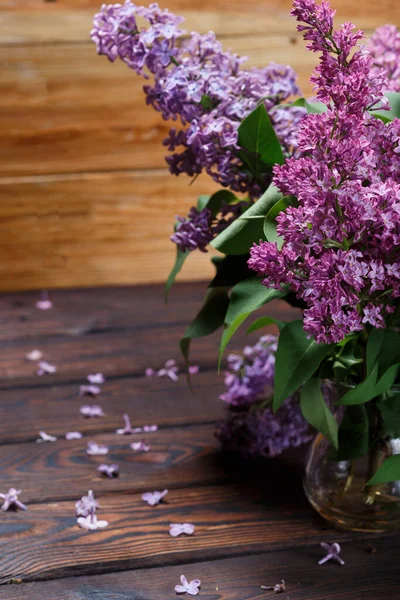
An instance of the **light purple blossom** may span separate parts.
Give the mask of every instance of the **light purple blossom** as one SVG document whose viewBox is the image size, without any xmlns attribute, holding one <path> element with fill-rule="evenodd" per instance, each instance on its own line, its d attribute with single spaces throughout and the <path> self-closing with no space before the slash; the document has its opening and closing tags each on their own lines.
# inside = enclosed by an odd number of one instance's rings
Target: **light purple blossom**
<svg viewBox="0 0 400 600">
<path fill-rule="evenodd" d="M 141 441 L 135 442 L 130 444 L 130 447 L 133 451 L 138 452 L 146 452 L 150 451 L 151 447 L 148 445 L 142 440 Z"/>
<path fill-rule="evenodd" d="M 154 506 L 160 503 L 165 497 L 168 493 L 168 490 L 161 491 L 163 492 L 157 491 L 144 493 L 141 498 L 150 506 Z"/>
<path fill-rule="evenodd" d="M 40 361 L 38 364 L 38 368 L 36 372 L 38 376 L 42 376 L 46 374 L 53 374 L 57 371 L 57 367 L 45 361 Z"/>
<path fill-rule="evenodd" d="M 143 431 L 139 428 L 133 429 L 131 423 L 129 416 L 125 413 L 123 416 L 124 423 L 124 427 L 116 430 L 117 435 L 123 435 L 130 434 Z"/>
<path fill-rule="evenodd" d="M 201 585 L 201 580 L 197 579 L 188 582 L 187 578 L 182 574 L 180 578 L 181 584 L 175 585 L 175 592 L 178 594 L 182 594 L 186 593 L 193 596 L 199 594 L 199 589 Z"/>
<path fill-rule="evenodd" d="M 75 505 L 76 507 L 76 515 L 85 517 L 96 511 L 99 506 L 99 504 L 95 498 L 92 490 L 89 490 L 87 495 L 82 497 L 79 501 L 77 501 Z"/>
<path fill-rule="evenodd" d="M 261 586 L 261 589 L 274 591 L 276 593 L 282 593 L 286 591 L 286 585 L 284 580 L 281 580 L 281 583 L 278 583 L 273 586 Z"/>
<path fill-rule="evenodd" d="M 9 510 L 11 507 L 23 510 L 27 510 L 27 506 L 20 501 L 18 497 L 21 493 L 21 491 L 14 488 L 10 488 L 6 494 L 0 494 L 0 496 L 4 501 L 1 507 L 2 510 L 5 511 Z"/>
<path fill-rule="evenodd" d="M 189 523 L 173 523 L 175 524 L 170 524 L 170 528 L 169 532 L 172 537 L 177 537 L 183 534 L 187 535 L 191 535 L 194 533 L 195 527 L 193 524 Z"/>
<path fill-rule="evenodd" d="M 105 416 L 103 411 L 101 407 L 98 405 L 84 405 L 80 407 L 80 412 L 84 417 L 88 418 L 97 417 L 101 417 Z"/>
<path fill-rule="evenodd" d="M 49 299 L 47 291 L 43 291 L 41 295 L 41 299 L 36 302 L 36 308 L 40 310 L 49 310 L 53 308 L 53 304 L 51 300 Z"/>
<path fill-rule="evenodd" d="M 385 25 L 378 28 L 371 37 L 368 43 L 368 49 L 373 60 L 371 71 L 372 76 L 378 75 L 383 68 L 388 78 L 388 84 L 387 89 L 391 91 L 400 92 L 400 31 L 393 25 Z"/>
<path fill-rule="evenodd" d="M 210 210 L 206 208 L 199 212 L 195 207 L 191 207 L 187 218 L 176 216 L 177 223 L 175 233 L 170 238 L 179 248 L 183 252 L 190 252 L 198 249 L 203 252 L 207 252 L 206 248 L 214 236 L 211 227 L 213 217 Z"/>
<path fill-rule="evenodd" d="M 43 431 L 40 431 L 39 434 L 40 438 L 35 441 L 39 443 L 48 442 L 55 442 L 57 441 L 57 437 L 50 435 Z"/>
<path fill-rule="evenodd" d="M 88 380 L 90 384 L 95 385 L 100 385 L 105 383 L 105 378 L 103 374 L 101 373 L 98 373 L 94 374 L 90 374 L 87 376 L 87 380 Z"/>
<path fill-rule="evenodd" d="M 99 520 L 94 512 L 85 517 L 82 516 L 77 518 L 77 523 L 80 527 L 89 531 L 94 531 L 98 529 L 102 529 L 106 528 L 109 524 L 106 520 Z"/>
<path fill-rule="evenodd" d="M 177 374 L 179 370 L 178 365 L 177 367 L 176 362 L 174 359 L 170 359 L 168 360 L 167 360 L 163 368 L 157 371 L 156 375 L 159 377 L 166 377 L 170 378 L 174 382 L 178 381 L 178 376 Z"/>
<path fill-rule="evenodd" d="M 32 361 L 38 361 L 42 359 L 43 358 L 43 354 L 40 350 L 36 349 L 34 349 L 25 355 L 27 360 Z"/>
<path fill-rule="evenodd" d="M 106 476 L 110 478 L 117 477 L 119 474 L 119 466 L 116 464 L 112 464 L 108 465 L 106 464 L 103 464 L 99 465 L 97 470 Z"/>
<path fill-rule="evenodd" d="M 87 444 L 87 449 L 86 451 L 89 456 L 96 456 L 107 455 L 109 451 L 109 450 L 108 446 L 96 443 L 97 442 L 89 441 Z"/>
<path fill-rule="evenodd" d="M 151 368 L 147 368 L 145 371 L 145 376 L 148 378 L 150 378 L 156 375 L 156 371 L 155 370 Z"/>
<path fill-rule="evenodd" d="M 83 437 L 82 433 L 81 433 L 77 431 L 73 431 L 71 432 L 67 432 L 65 435 L 65 439 L 67 440 L 71 440 L 80 439 Z"/>
<path fill-rule="evenodd" d="M 319 566 L 323 564 L 330 560 L 338 563 L 343 566 L 345 563 L 339 555 L 341 550 L 339 543 L 328 544 L 323 542 L 319 545 L 327 552 L 327 555 L 318 562 Z"/>
<path fill-rule="evenodd" d="M 159 431 L 158 430 L 158 425 L 154 424 L 152 425 L 145 425 L 141 428 L 137 428 L 139 429 L 145 433 L 150 433 Z"/>
<path fill-rule="evenodd" d="M 191 375 L 198 374 L 200 369 L 199 365 L 190 365 L 188 369 L 189 374 Z"/>
<path fill-rule="evenodd" d="M 80 385 L 79 395 L 82 396 L 86 395 L 95 397 L 101 393 L 101 388 L 97 386 L 93 385 Z"/>
</svg>

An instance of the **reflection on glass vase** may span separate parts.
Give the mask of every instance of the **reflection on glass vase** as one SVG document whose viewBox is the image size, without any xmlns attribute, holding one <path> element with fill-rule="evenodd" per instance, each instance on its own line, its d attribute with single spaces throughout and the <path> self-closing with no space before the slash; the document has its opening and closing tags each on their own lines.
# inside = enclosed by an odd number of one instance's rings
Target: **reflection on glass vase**
<svg viewBox="0 0 400 600">
<path fill-rule="evenodd" d="M 375 442 L 375 450 L 371 451 L 369 455 L 351 460 L 335 460 L 334 451 L 326 439 L 320 433 L 316 438 L 310 450 L 304 480 L 304 489 L 308 499 L 316 511 L 328 521 L 338 528 L 356 531 L 371 532 L 380 532 L 400 530 L 400 481 L 371 486 L 366 485 L 378 468 L 386 456 L 400 454 L 400 439 L 387 438 Z"/>
</svg>

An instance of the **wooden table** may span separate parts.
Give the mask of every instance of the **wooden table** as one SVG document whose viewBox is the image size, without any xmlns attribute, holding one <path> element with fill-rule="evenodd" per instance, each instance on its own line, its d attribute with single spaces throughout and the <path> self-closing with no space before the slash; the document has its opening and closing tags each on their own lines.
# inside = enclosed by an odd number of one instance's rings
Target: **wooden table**
<svg viewBox="0 0 400 600">
<path fill-rule="evenodd" d="M 186 323 L 199 307 L 203 285 L 177 285 L 167 309 L 163 304 L 161 287 L 63 291 L 53 293 L 54 309 L 42 312 L 34 308 L 38 293 L 4 295 L 0 301 L 1 381 L 0 424 L 0 493 L 14 487 L 22 489 L 21 500 L 28 503 L 29 511 L 0 513 L 0 582 L 12 584 L 0 588 L 0 600 L 166 600 L 176 598 L 174 590 L 181 574 L 203 580 L 199 598 L 210 600 L 253 600 L 277 597 L 259 587 L 286 580 L 287 591 L 279 597 L 292 600 L 354 600 L 399 599 L 399 537 L 376 538 L 337 532 L 328 527 L 310 508 L 302 493 L 298 455 L 251 465 L 221 451 L 213 430 L 224 411 L 218 398 L 223 380 L 215 373 L 217 335 L 195 343 L 192 358 L 202 369 L 193 379 L 195 395 L 189 392 L 183 375 L 177 383 L 164 379 L 148 379 L 143 376 L 146 367 L 160 368 L 168 358 L 180 358 L 176 343 Z M 88 533 L 77 527 L 73 504 L 91 488 L 102 505 L 98 516 L 109 521 L 108 529 Z M 85 383 L 86 374 L 101 371 L 108 377 L 98 401 L 107 415 L 101 419 L 83 419 L 79 412 L 81 404 L 97 402 L 78 397 L 79 385 Z M 122 414 L 128 412 L 135 426 L 157 423 L 160 431 L 146 435 L 152 451 L 138 455 L 128 447 L 134 436 L 116 436 L 115 429 L 122 426 Z M 120 478 L 104 479 L 95 470 L 102 457 L 89 457 L 85 452 L 88 439 L 110 445 L 109 461 L 120 464 Z M 316 563 L 323 554 L 320 541 L 341 541 L 345 567 L 330 563 L 320 567 Z M 46 360 L 57 365 L 57 373 L 39 378 L 35 373 L 36 365 L 24 358 L 35 347 L 44 352 Z M 195 536 L 170 538 L 169 523 L 187 521 L 196 524 Z M 151 508 L 140 499 L 143 492 L 168 488 L 167 502 Z M 55 443 L 35 443 L 39 429 L 60 437 Z M 64 433 L 75 429 L 84 433 L 83 440 L 65 441 Z M 239 334 L 235 346 L 245 343 Z M 279 304 L 272 309 L 280 315 Z M 371 543 L 375 552 L 366 551 Z"/>
</svg>

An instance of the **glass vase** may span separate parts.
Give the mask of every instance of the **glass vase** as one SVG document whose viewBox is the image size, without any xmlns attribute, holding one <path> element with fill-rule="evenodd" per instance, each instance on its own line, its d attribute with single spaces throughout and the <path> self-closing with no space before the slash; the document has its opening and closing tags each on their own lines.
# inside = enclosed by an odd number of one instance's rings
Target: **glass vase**
<svg viewBox="0 0 400 600">
<path fill-rule="evenodd" d="M 332 448 L 326 439 L 319 433 L 313 443 L 309 453 L 304 480 L 304 489 L 307 497 L 311 504 L 318 513 L 337 528 L 355 531 L 368 532 L 383 532 L 400 530 L 400 481 L 371 486 L 366 485 L 374 472 L 382 461 L 383 457 L 378 443 L 375 450 L 367 456 L 353 460 L 332 460 Z M 384 440 L 385 448 L 385 456 L 400 453 L 400 439 L 386 439 Z"/>
</svg>

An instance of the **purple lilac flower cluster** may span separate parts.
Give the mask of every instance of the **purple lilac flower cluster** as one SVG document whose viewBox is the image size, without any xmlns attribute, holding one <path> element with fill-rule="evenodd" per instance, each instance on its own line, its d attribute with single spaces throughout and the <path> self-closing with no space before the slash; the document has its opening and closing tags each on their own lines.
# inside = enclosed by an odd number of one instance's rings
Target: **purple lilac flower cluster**
<svg viewBox="0 0 400 600">
<path fill-rule="evenodd" d="M 350 332 L 362 330 L 366 323 L 378 328 L 385 327 L 385 316 L 394 310 L 394 303 L 400 294 L 400 120 L 396 119 L 386 125 L 367 111 L 386 105 L 383 91 L 387 89 L 387 80 L 383 70 L 371 74 L 372 59 L 362 46 L 354 52 L 363 35 L 350 24 L 343 24 L 339 30 L 333 30 L 333 12 L 327 1 L 317 6 L 314 0 L 295 0 L 293 14 L 302 23 L 298 28 L 309 42 L 307 49 L 322 53 L 319 66 L 312 78 L 318 97 L 327 107 L 326 113 L 306 115 L 300 126 L 299 147 L 302 157 L 288 159 L 284 165 L 274 167 L 275 183 L 284 195 L 297 197 L 297 202 L 277 217 L 277 233 L 284 240 L 281 248 L 275 243 L 264 242 L 252 248 L 249 266 L 262 276 L 264 285 L 279 289 L 285 284 L 308 304 L 304 312 L 304 330 L 319 342 L 339 342 Z"/>
<path fill-rule="evenodd" d="M 105 5 L 95 17 L 91 36 L 97 47 L 98 53 L 106 55 L 112 62 L 119 58 L 138 74 L 146 78 L 153 76 L 152 84 L 145 86 L 146 102 L 162 114 L 163 119 L 179 121 L 181 125 L 171 129 L 164 144 L 172 154 L 166 158 L 172 173 L 178 175 L 182 172 L 194 177 L 204 170 L 217 182 L 238 192 L 244 192 L 255 198 L 270 181 L 256 181 L 239 157 L 238 128 L 242 120 L 262 101 L 270 114 L 272 121 L 277 120 L 277 133 L 286 152 L 292 154 L 296 145 L 296 138 L 293 134 L 304 114 L 302 108 L 275 108 L 283 100 L 299 92 L 294 71 L 289 67 L 272 63 L 265 68 L 239 69 L 245 59 L 224 50 L 212 31 L 203 35 L 194 32 L 184 38 L 186 32 L 178 28 L 183 19 L 161 9 L 155 3 L 147 7 L 137 6 L 128 0 L 124 5 Z M 139 22 L 147 22 L 147 27 L 142 27 Z"/>
<path fill-rule="evenodd" d="M 373 59 L 371 73 L 375 77 L 383 67 L 388 77 L 388 85 L 387 89 L 390 91 L 400 92 L 400 31 L 393 25 L 386 25 L 377 29 L 369 40 L 368 49 Z"/>
<path fill-rule="evenodd" d="M 228 390 L 219 397 L 230 406 L 227 418 L 219 427 L 217 431 L 217 437 L 225 445 L 231 448 L 239 450 L 244 454 L 252 457 L 263 456 L 276 456 L 291 447 L 296 447 L 311 440 L 308 424 L 303 417 L 298 402 L 293 398 L 288 398 L 278 412 L 274 414 L 271 407 L 265 401 L 272 388 L 274 376 L 275 354 L 277 347 L 277 338 L 271 334 L 262 337 L 254 347 L 245 347 L 242 355 L 231 354 L 228 358 L 228 370 L 225 375 L 225 384 Z"/>
</svg>

